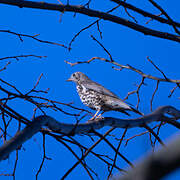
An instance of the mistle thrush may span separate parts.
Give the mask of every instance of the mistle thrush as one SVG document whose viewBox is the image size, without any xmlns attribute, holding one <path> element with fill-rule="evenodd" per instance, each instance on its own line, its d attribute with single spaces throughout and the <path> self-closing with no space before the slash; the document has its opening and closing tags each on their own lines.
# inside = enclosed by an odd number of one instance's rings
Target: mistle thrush
<svg viewBox="0 0 180 180">
<path fill-rule="evenodd" d="M 143 115 L 143 114 L 129 105 L 127 104 L 116 95 L 101 85 L 95 82 L 90 79 L 84 74 L 81 72 L 76 72 L 71 75 L 71 77 L 66 81 L 71 81 L 76 83 L 76 85 L 77 91 L 83 104 L 84 104 L 90 108 L 95 110 L 97 111 L 91 120 L 95 118 L 100 111 L 106 112 L 107 111 L 117 111 L 127 114 L 125 115 L 129 115 L 130 114 L 125 111 L 132 111 L 141 115 Z"/>
</svg>

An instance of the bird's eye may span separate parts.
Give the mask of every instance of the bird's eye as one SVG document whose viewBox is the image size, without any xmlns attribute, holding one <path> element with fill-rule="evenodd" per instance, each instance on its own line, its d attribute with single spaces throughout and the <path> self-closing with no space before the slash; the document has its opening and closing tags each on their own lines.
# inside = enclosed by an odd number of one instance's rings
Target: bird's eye
<svg viewBox="0 0 180 180">
<path fill-rule="evenodd" d="M 75 74 L 73 74 L 73 77 L 75 77 Z"/>
</svg>

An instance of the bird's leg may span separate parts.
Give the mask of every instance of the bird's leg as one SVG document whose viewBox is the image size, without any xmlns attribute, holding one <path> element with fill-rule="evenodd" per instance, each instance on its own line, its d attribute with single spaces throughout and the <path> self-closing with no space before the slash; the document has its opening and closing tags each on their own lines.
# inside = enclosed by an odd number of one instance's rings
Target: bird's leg
<svg viewBox="0 0 180 180">
<path fill-rule="evenodd" d="M 100 109 L 98 109 L 92 118 L 89 120 L 87 121 L 92 121 L 97 117 L 95 116 L 100 117 L 96 115 L 100 112 Z"/>
<path fill-rule="evenodd" d="M 103 115 L 105 111 L 104 111 L 98 115 L 97 118 L 102 118 L 102 114 Z"/>
</svg>

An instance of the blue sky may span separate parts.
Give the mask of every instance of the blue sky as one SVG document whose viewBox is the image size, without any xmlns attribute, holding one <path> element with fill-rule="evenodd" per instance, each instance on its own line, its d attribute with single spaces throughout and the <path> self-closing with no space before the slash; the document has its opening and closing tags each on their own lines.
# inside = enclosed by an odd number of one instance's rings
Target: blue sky
<svg viewBox="0 0 180 180">
<path fill-rule="evenodd" d="M 70 52 L 65 48 L 58 46 L 41 43 L 29 38 L 24 37 L 22 43 L 17 36 L 5 33 L 0 33 L 1 45 L 1 53 L 0 57 L 13 56 L 27 54 L 32 54 L 48 57 L 40 59 L 32 57 L 21 59 L 19 61 L 13 60 L 6 71 L 1 72 L 1 78 L 13 84 L 24 93 L 32 88 L 40 74 L 44 73 L 39 86 L 40 89 L 50 88 L 49 92 L 45 97 L 62 102 L 73 102 L 78 107 L 84 108 L 76 92 L 74 84 L 65 82 L 73 72 L 78 71 L 84 72 L 93 80 L 98 82 L 117 94 L 119 97 L 124 98 L 128 92 L 136 89 L 135 84 L 140 83 L 142 77 L 137 74 L 128 70 L 118 71 L 114 70 L 110 64 L 97 61 L 90 64 L 84 64 L 71 67 L 63 61 L 67 60 L 72 62 L 86 60 L 96 56 L 100 57 L 109 58 L 103 50 L 96 42 L 91 39 L 90 35 L 92 35 L 100 41 L 111 54 L 114 60 L 121 64 L 129 64 L 149 74 L 157 76 L 162 76 L 147 60 L 148 55 L 153 61 L 157 65 L 164 71 L 169 78 L 178 79 L 180 76 L 179 65 L 179 43 L 145 35 L 120 25 L 105 21 L 100 21 L 100 28 L 102 32 L 103 39 L 101 39 L 95 25 L 81 34 L 72 45 L 72 49 Z M 20 33 L 32 35 L 39 34 L 39 39 L 57 42 L 67 45 L 78 31 L 95 20 L 94 18 L 78 14 L 74 18 L 73 13 L 64 13 L 61 18 L 61 14 L 57 12 L 33 9 L 21 8 L 0 4 L 1 11 L 0 12 L 1 17 L 0 29 L 9 30 Z M 73 156 L 64 146 L 47 136 L 46 139 L 46 153 L 52 160 L 46 160 L 38 179 L 59 179 L 67 169 L 71 167 L 76 160 Z M 19 159 L 16 174 L 16 179 L 20 180 L 24 179 L 29 180 L 34 179 L 42 158 L 42 138 L 41 134 L 37 134 L 30 140 L 23 145 L 23 149 L 19 153 Z M 145 135 L 130 141 L 126 148 L 123 143 L 120 152 L 132 161 L 134 161 L 149 151 L 151 151 L 149 136 Z M 168 98 L 170 91 L 175 85 L 161 82 L 153 103 L 153 110 L 162 105 L 171 105 L 179 109 L 179 90 L 177 89 L 172 97 Z M 146 114 L 150 112 L 150 101 L 157 82 L 150 80 L 145 80 L 147 86 L 143 86 L 140 92 L 140 110 Z M 173 3 L 169 1 L 159 2 L 166 11 L 174 20 L 179 21 L 180 17 L 179 6 L 180 8 L 180 1 L 174 0 Z M 21 100 L 9 103 L 10 106 L 16 108 L 18 112 L 30 119 L 33 114 L 33 106 Z M 94 168 L 99 174 L 100 179 L 107 177 L 107 170 L 104 165 L 91 155 L 86 159 L 90 166 Z M 0 173 L 11 173 L 16 154 L 12 153 L 9 159 L 0 164 Z M 62 113 L 58 112 L 47 111 L 47 113 L 62 122 L 69 123 L 76 122 L 75 119 Z M 90 7 L 98 10 L 105 11 L 116 5 L 106 0 L 103 6 L 101 1 L 94 0 Z M 89 179 L 83 168 L 79 165 L 67 179 Z M 166 126 L 161 129 L 160 137 L 164 140 L 177 132 L 177 130 L 171 126 Z M 147 3 L 137 0 L 132 2 L 140 7 L 157 14 L 160 13 Z M 172 28 L 156 23 L 153 21 L 146 26 L 160 30 L 173 32 Z M 113 157 L 113 151 L 104 143 L 96 147 L 97 153 L 102 151 Z M 87 146 L 93 144 L 88 137 L 75 136 L 76 140 Z M 139 127 L 128 131 L 126 138 L 130 137 L 142 131 Z M 122 7 L 113 13 L 121 17 L 129 18 Z M 17 123 L 14 119 L 9 129 L 10 133 L 13 135 L 17 127 Z M 120 113 L 109 112 L 103 115 L 127 118 Z M 134 94 L 127 101 L 136 106 L 137 99 Z M 137 15 L 137 20 L 144 25 L 148 19 Z M 120 138 L 123 132 L 123 129 L 117 129 L 113 134 Z M 122 159 L 118 159 L 120 167 L 124 168 L 128 166 Z M 179 179 L 180 173 L 176 173 L 165 180 L 174 179 Z M 85 1 L 70 1 L 70 3 L 76 4 L 85 3 Z M 118 143 L 109 137 L 116 147 Z M 2 176 L 1 179 L 12 179 L 12 177 L 6 177 Z M 105 132 L 109 128 L 104 128 L 99 132 Z M 51 1 L 45 2 L 49 2 L 59 3 L 55 0 Z M 0 63 L 3 65 L 8 61 L 5 61 Z M 133 113 L 131 117 L 137 117 Z"/>
</svg>

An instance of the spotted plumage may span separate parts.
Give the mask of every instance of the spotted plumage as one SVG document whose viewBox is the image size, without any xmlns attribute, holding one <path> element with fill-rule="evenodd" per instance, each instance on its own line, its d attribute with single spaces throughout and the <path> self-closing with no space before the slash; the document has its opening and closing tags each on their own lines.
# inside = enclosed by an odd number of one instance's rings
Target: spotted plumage
<svg viewBox="0 0 180 180">
<path fill-rule="evenodd" d="M 129 105 L 127 104 L 116 95 L 101 85 L 89 79 L 86 75 L 81 72 L 76 72 L 71 75 L 71 77 L 66 81 L 72 81 L 76 83 L 76 85 L 77 91 L 82 102 L 84 104 L 90 108 L 96 110 L 96 116 L 99 111 L 118 111 L 124 113 L 128 115 L 127 111 L 132 111 L 141 115 L 143 115 L 143 114 Z"/>
<path fill-rule="evenodd" d="M 104 103 L 102 99 L 103 99 L 102 95 L 92 90 L 88 90 L 85 86 L 81 85 L 77 85 L 77 87 L 76 85 L 77 91 L 82 102 L 84 104 L 92 109 L 97 110 L 101 109 L 101 105 L 102 107 Z"/>
</svg>

